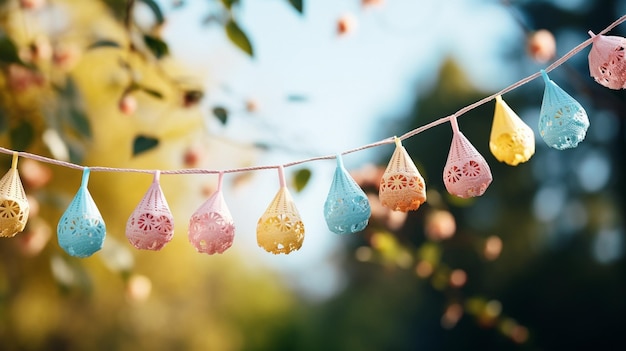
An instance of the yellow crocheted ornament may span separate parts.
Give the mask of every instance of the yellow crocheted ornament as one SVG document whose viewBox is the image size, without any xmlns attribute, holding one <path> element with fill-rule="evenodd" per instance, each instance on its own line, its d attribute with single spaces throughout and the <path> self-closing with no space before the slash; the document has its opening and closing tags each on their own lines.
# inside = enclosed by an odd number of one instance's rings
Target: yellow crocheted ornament
<svg viewBox="0 0 626 351">
<path fill-rule="evenodd" d="M 527 161 L 531 158 L 535 151 L 535 141 L 534 134 L 531 128 L 522 121 L 519 117 L 506 103 L 501 96 L 497 96 L 494 115 L 489 144 L 491 152 L 498 161 L 514 166 Z"/>
<path fill-rule="evenodd" d="M 267 251 L 274 254 L 287 254 L 293 251 L 301 248 L 304 238 L 304 225 L 293 200 L 285 184 L 284 177 L 283 168 L 279 166 L 279 173 L 281 181 L 281 185 L 280 189 L 269 206 L 259 220 L 257 226 L 257 241 L 258 245 Z"/>
</svg>

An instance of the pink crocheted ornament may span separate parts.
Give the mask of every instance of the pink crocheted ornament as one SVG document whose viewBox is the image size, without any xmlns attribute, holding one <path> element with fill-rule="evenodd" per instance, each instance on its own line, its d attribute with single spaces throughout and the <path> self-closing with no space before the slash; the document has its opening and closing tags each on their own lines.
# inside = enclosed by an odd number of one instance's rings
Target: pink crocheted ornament
<svg viewBox="0 0 626 351">
<path fill-rule="evenodd" d="M 30 209 L 17 168 L 18 154 L 14 151 L 11 169 L 0 179 L 0 237 L 12 237 L 24 230 L 28 218 Z"/>
<path fill-rule="evenodd" d="M 222 183 L 223 173 L 219 172 L 219 176 L 217 189 L 192 216 L 190 219 L 188 237 L 191 244 L 195 247 L 198 252 L 211 255 L 216 253 L 220 254 L 232 246 L 235 232 L 235 226 L 230 212 L 225 202 L 222 191 Z"/>
<path fill-rule="evenodd" d="M 453 130 L 453 136 L 451 146 L 443 174 L 444 185 L 449 193 L 458 197 L 465 198 L 474 197 L 483 195 L 492 180 L 492 176 L 489 166 L 483 157 L 460 131 L 456 120 L 456 116 L 452 116 L 450 120 Z"/>
<path fill-rule="evenodd" d="M 626 46 L 626 38 L 614 36 L 595 35 L 593 32 L 589 31 L 593 44 L 588 57 L 590 75 L 600 84 L 611 89 L 622 89 L 626 88 L 626 60 L 625 56 Z"/>
<path fill-rule="evenodd" d="M 259 220 L 257 226 L 257 241 L 258 245 L 270 253 L 277 254 L 283 253 L 288 254 L 293 251 L 300 249 L 304 239 L 305 228 L 294 202 L 285 184 L 283 166 L 279 167 L 280 188 L 273 200 Z"/>
<path fill-rule="evenodd" d="M 160 172 L 156 171 L 154 175 L 153 182 L 141 201 L 128 219 L 126 227 L 126 236 L 131 244 L 138 249 L 152 250 L 157 251 L 163 248 L 173 238 L 174 222 L 173 217 L 166 200 L 162 192 L 159 181 Z"/>
<path fill-rule="evenodd" d="M 387 207 L 395 211 L 399 211 L 406 212 L 412 210 L 417 210 L 426 200 L 425 182 L 406 150 L 402 145 L 399 138 L 395 138 L 396 148 L 380 181 L 379 194 L 379 198 L 383 206 Z"/>
<path fill-rule="evenodd" d="M 529 160 L 535 151 L 535 141 L 534 134 L 531 128 L 522 121 L 519 117 L 506 103 L 499 94 L 496 98 L 496 103 L 489 144 L 491 152 L 498 161 L 514 166 Z"/>
</svg>

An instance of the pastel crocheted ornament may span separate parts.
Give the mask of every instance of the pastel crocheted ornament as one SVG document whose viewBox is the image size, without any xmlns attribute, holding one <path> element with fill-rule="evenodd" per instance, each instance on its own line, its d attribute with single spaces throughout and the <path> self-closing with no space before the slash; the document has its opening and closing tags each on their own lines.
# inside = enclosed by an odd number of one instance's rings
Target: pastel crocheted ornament
<svg viewBox="0 0 626 351">
<path fill-rule="evenodd" d="M 427 200 L 424 180 L 404 147 L 402 146 L 399 138 L 395 138 L 396 148 L 380 181 L 379 192 L 379 198 L 383 206 L 387 207 L 395 211 L 399 211 L 406 212 L 412 210 L 416 210 Z"/>
<path fill-rule="evenodd" d="M 586 132 L 589 126 L 589 121 L 586 112 L 580 104 L 550 79 L 544 70 L 540 70 L 545 83 L 545 87 L 541 109 L 538 129 L 541 136 L 548 146 L 552 147 L 559 150 L 576 147 L 585 138 Z"/>
<path fill-rule="evenodd" d="M 154 175 L 153 181 L 148 190 L 127 221 L 126 230 L 126 236 L 129 241 L 135 248 L 140 249 L 157 251 L 162 249 L 173 238 L 174 224 L 173 216 L 160 186 L 159 180 L 160 172 L 156 171 Z"/>
<path fill-rule="evenodd" d="M 482 156 L 464 135 L 460 132 L 455 116 L 451 116 L 450 120 L 453 130 L 453 136 L 446 164 L 444 168 L 443 177 L 444 185 L 449 193 L 461 198 L 469 198 L 483 195 L 493 179 L 489 166 L 486 161 Z"/>
<path fill-rule="evenodd" d="M 355 233 L 363 230 L 367 225 L 371 214 L 371 210 L 369 202 L 365 193 L 348 173 L 344 166 L 341 155 L 337 155 L 337 165 L 328 195 L 324 205 L 324 215 L 328 228 L 333 232 L 337 234 L 344 234 Z"/>
<path fill-rule="evenodd" d="M 106 229 L 104 221 L 96 205 L 87 188 L 88 181 L 90 172 L 89 168 L 84 168 L 81 185 L 77 193 L 57 225 L 58 242 L 65 252 L 72 256 L 84 258 L 90 256 L 101 249 L 106 235 Z"/>
<path fill-rule="evenodd" d="M 30 209 L 20 177 L 17 168 L 18 155 L 16 151 L 13 155 L 12 166 L 10 170 L 0 179 L 0 237 L 12 237 L 24 230 L 28 218 Z"/>
<path fill-rule="evenodd" d="M 593 32 L 589 31 L 593 44 L 588 59 L 590 74 L 599 84 L 611 89 L 622 89 L 626 88 L 626 60 L 625 56 L 626 46 L 626 39 L 622 37 L 614 36 L 595 35 Z"/>
<path fill-rule="evenodd" d="M 216 253 L 220 254 L 232 246 L 235 233 L 235 227 L 233 219 L 224 199 L 222 191 L 222 182 L 223 172 L 219 176 L 217 189 L 196 211 L 190 219 L 188 237 L 191 244 L 195 247 L 198 252 L 211 255 Z"/>
<path fill-rule="evenodd" d="M 535 151 L 535 141 L 534 134 L 531 128 L 522 121 L 519 117 L 506 103 L 501 96 L 496 96 L 496 103 L 489 144 L 491 152 L 498 161 L 514 166 L 527 161 L 531 158 Z"/>
<path fill-rule="evenodd" d="M 293 200 L 285 184 L 283 166 L 279 167 L 280 188 L 272 201 L 264 213 L 260 218 L 257 225 L 257 241 L 258 245 L 267 251 L 274 254 L 287 254 L 300 248 L 304 239 L 305 228 L 303 223 Z"/>
</svg>

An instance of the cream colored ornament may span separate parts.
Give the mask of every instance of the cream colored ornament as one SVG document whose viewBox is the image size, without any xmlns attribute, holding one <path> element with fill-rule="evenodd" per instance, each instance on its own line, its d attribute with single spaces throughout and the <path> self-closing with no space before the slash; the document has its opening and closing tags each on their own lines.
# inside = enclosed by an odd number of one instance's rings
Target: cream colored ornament
<svg viewBox="0 0 626 351">
<path fill-rule="evenodd" d="M 399 138 L 395 138 L 396 148 L 380 181 L 379 196 L 382 205 L 396 211 L 406 212 L 412 210 L 417 210 L 426 200 L 425 182 L 406 150 L 402 145 Z"/>
<path fill-rule="evenodd" d="M 0 237 L 12 237 L 23 230 L 27 222 L 30 209 L 17 168 L 18 153 L 14 151 L 11 169 L 0 180 Z"/>
<path fill-rule="evenodd" d="M 499 94 L 496 98 L 496 103 L 489 144 L 491 152 L 498 161 L 514 166 L 527 161 L 531 158 L 535 151 L 535 141 L 534 134 L 531 128 L 522 121 L 519 117 L 508 105 Z"/>
<path fill-rule="evenodd" d="M 293 200 L 285 184 L 284 173 L 283 167 L 279 166 L 280 189 L 264 213 L 259 220 L 257 226 L 257 241 L 258 245 L 267 251 L 274 254 L 288 254 L 293 251 L 301 248 L 303 242 L 305 230 L 301 218 Z"/>
</svg>

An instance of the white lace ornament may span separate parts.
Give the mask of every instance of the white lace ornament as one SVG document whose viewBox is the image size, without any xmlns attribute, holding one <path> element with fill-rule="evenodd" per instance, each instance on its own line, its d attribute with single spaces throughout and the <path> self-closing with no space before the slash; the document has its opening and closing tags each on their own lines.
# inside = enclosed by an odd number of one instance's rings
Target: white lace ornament
<svg viewBox="0 0 626 351">
<path fill-rule="evenodd" d="M 299 250 L 302 245 L 304 238 L 305 228 L 294 202 L 286 186 L 283 167 L 278 167 L 280 183 L 280 188 L 272 201 L 264 213 L 260 218 L 257 225 L 257 241 L 258 245 L 267 251 L 274 254 L 288 254 L 295 250 Z"/>
<path fill-rule="evenodd" d="M 191 244 L 195 247 L 198 252 L 211 255 L 216 253 L 220 254 L 232 246 L 235 233 L 235 227 L 233 219 L 224 199 L 222 191 L 222 182 L 223 174 L 221 171 L 219 175 L 217 189 L 191 217 L 189 223 L 189 228 L 188 237 Z"/>
<path fill-rule="evenodd" d="M 28 219 L 30 208 L 17 168 L 18 157 L 18 153 L 14 151 L 13 156 L 11 169 L 0 179 L 0 237 L 12 237 L 24 230 Z"/>
<path fill-rule="evenodd" d="M 157 251 L 162 249 L 172 239 L 174 230 L 174 219 L 164 195 L 161 189 L 159 181 L 160 172 L 156 171 L 151 185 L 146 193 L 127 221 L 126 230 L 126 236 L 129 241 L 135 248 L 140 249 Z"/>
</svg>

